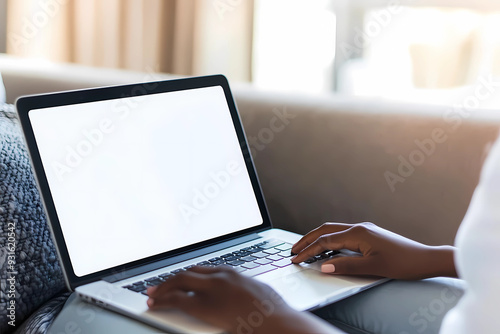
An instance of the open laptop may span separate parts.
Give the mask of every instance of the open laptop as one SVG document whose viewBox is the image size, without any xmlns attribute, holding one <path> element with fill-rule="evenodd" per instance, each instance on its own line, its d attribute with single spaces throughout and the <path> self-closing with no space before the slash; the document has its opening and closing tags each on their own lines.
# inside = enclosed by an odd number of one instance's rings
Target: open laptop
<svg viewBox="0 0 500 334">
<path fill-rule="evenodd" d="M 319 271 L 320 263 L 333 256 L 344 256 L 335 252 L 327 252 L 300 265 L 292 265 L 290 261 L 290 246 L 300 239 L 301 235 L 278 229 L 273 229 L 241 122 L 226 78 L 221 75 L 210 76 L 29 96 L 18 99 L 16 105 L 68 288 L 75 291 L 82 299 L 139 320 L 163 330 L 183 333 L 196 332 L 216 333 L 221 331 L 175 310 L 153 311 L 147 310 L 145 290 L 194 265 L 209 266 L 229 265 L 244 275 L 253 276 L 275 288 L 289 304 L 299 310 L 310 310 L 343 298 L 385 281 L 379 279 L 326 275 Z"/>
</svg>

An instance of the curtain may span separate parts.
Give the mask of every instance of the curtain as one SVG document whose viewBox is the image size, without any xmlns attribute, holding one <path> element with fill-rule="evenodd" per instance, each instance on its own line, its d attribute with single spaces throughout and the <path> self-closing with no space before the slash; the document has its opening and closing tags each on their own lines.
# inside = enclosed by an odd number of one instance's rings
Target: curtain
<svg viewBox="0 0 500 334">
<path fill-rule="evenodd" d="M 42 58 L 55 61 L 72 62 L 87 65 L 164 72 L 183 75 L 201 75 L 217 73 L 223 73 L 233 80 L 244 81 L 251 81 L 251 68 L 253 17 L 253 1 L 217 0 L 8 0 L 7 53 L 20 56 Z"/>
<path fill-rule="evenodd" d="M 428 9 L 420 9 L 421 22 L 426 19 L 426 25 L 421 27 L 422 31 L 432 32 L 432 38 L 428 39 L 426 43 L 419 42 L 417 37 L 413 44 L 409 45 L 409 50 L 412 62 L 414 83 L 416 87 L 430 89 L 451 88 L 466 85 L 476 84 L 478 76 L 485 76 L 489 75 L 500 76 L 500 63 L 498 55 L 500 54 L 500 38 L 498 33 L 500 15 L 499 11 L 485 12 L 475 11 L 464 8 L 460 9 L 432 8 Z"/>
</svg>

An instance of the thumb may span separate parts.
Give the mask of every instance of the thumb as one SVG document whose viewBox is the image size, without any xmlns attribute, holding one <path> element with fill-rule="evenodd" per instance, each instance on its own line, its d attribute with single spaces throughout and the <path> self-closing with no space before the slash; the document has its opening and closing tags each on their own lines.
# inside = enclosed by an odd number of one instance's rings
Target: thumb
<svg viewBox="0 0 500 334">
<path fill-rule="evenodd" d="M 365 257 L 349 257 L 338 257 L 327 261 L 322 264 L 321 269 L 323 273 L 335 274 L 358 275 L 373 275 L 373 270 L 371 262 Z"/>
</svg>

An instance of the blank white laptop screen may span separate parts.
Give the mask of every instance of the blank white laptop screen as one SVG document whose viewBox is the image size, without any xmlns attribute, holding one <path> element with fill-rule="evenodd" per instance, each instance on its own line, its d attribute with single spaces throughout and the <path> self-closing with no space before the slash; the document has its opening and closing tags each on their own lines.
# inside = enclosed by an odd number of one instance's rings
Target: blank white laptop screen
<svg viewBox="0 0 500 334">
<path fill-rule="evenodd" d="M 74 272 L 78 276 L 82 276 L 258 225 L 263 222 L 226 101 L 222 87 L 217 86 L 182 91 L 31 110 L 29 115 Z"/>
</svg>

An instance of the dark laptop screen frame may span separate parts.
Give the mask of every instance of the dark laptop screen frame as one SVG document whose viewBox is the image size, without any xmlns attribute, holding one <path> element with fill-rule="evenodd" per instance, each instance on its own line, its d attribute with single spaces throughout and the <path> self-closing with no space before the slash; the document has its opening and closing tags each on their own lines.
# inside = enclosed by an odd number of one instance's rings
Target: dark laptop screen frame
<svg viewBox="0 0 500 334">
<path fill-rule="evenodd" d="M 40 192 L 61 263 L 64 269 L 67 282 L 70 289 L 95 281 L 107 276 L 116 275 L 156 262 L 212 246 L 233 239 L 256 233 L 272 228 L 270 217 L 268 212 L 240 117 L 226 78 L 222 75 L 207 76 L 141 83 L 126 85 L 97 88 L 21 97 L 16 101 L 16 106 Z M 256 226 L 201 242 L 100 271 L 80 277 L 75 274 L 70 259 L 67 248 L 41 159 L 29 116 L 30 110 L 101 101 L 179 91 L 214 86 L 222 86 L 247 169 L 263 221 L 261 225 Z"/>
</svg>

